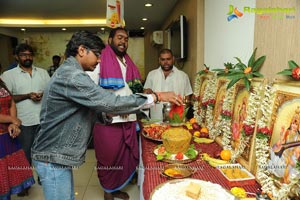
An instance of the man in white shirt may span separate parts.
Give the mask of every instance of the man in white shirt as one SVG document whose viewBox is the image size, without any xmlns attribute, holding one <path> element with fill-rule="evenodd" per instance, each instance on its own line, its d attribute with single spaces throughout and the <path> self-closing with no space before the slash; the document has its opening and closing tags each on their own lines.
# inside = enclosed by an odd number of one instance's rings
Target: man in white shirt
<svg viewBox="0 0 300 200">
<path fill-rule="evenodd" d="M 18 61 L 18 66 L 10 70 L 4 72 L 1 78 L 5 83 L 7 87 L 11 92 L 16 103 L 17 111 L 17 116 L 22 122 L 21 127 L 21 133 L 18 137 L 28 160 L 31 165 L 31 149 L 38 125 L 40 124 L 40 120 L 41 100 L 43 95 L 43 91 L 50 79 L 48 72 L 44 69 L 38 68 L 33 65 L 33 49 L 30 45 L 26 44 L 21 44 L 16 47 L 16 58 Z M 28 191 L 23 191 L 23 192 L 20 196 L 28 195 Z"/>
<path fill-rule="evenodd" d="M 162 49 L 159 54 L 159 61 L 160 67 L 154 70 L 150 71 L 146 79 L 144 86 L 144 93 L 152 93 L 158 91 L 172 91 L 184 98 L 186 102 L 189 102 L 193 92 L 188 75 L 184 72 L 175 67 L 174 64 L 175 59 L 171 50 L 169 49 Z M 163 103 L 159 103 L 154 107 L 150 108 L 150 113 L 151 119 L 157 119 L 162 120 L 163 116 L 162 111 Z"/>
</svg>

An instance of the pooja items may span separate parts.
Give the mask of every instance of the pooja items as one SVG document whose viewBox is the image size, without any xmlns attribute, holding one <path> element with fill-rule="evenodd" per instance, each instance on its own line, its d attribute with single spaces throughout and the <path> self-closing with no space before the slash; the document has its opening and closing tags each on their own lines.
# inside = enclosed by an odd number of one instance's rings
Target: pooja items
<svg viewBox="0 0 300 200">
<path fill-rule="evenodd" d="M 252 174 L 239 164 L 225 164 L 223 165 L 217 166 L 218 169 L 226 179 L 226 184 L 230 186 L 230 187 L 237 186 L 254 185 L 256 181 L 254 176 Z"/>
<path fill-rule="evenodd" d="M 157 186 L 152 193 L 150 199 L 153 200 L 192 200 L 190 199 L 199 200 L 214 200 L 218 199 L 227 200 L 234 200 L 235 197 L 219 185 L 209 182 L 196 179 L 187 178 L 185 179 L 181 179 L 168 181 Z"/>
<path fill-rule="evenodd" d="M 165 131 L 162 137 L 163 143 L 163 145 L 166 149 L 166 151 L 172 154 L 175 154 L 179 152 L 185 153 L 188 149 L 190 145 L 192 136 L 191 135 L 189 131 L 181 127 L 176 128 L 172 127 Z"/>
<path fill-rule="evenodd" d="M 186 178 L 190 176 L 194 173 L 193 169 L 188 165 L 184 164 L 168 164 L 164 166 L 164 168 L 161 173 L 163 176 L 167 176 L 169 178 L 179 179 L 180 178 Z"/>
<path fill-rule="evenodd" d="M 166 130 L 170 127 L 168 124 L 160 123 L 152 123 L 154 124 L 144 125 L 142 133 L 143 136 L 151 140 L 155 141 L 162 142 L 162 135 L 165 131 Z"/>
</svg>

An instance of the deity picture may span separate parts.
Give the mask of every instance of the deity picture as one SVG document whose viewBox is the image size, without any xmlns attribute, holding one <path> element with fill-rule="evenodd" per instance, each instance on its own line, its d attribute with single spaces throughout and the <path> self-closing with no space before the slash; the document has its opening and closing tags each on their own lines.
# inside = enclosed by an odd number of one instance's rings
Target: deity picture
<svg viewBox="0 0 300 200">
<path fill-rule="evenodd" d="M 249 93 L 244 86 L 239 86 L 237 92 L 234 103 L 235 102 L 233 111 L 232 126 L 231 125 L 232 131 L 233 144 L 233 149 L 237 149 L 239 146 L 241 136 L 243 127 L 243 123 L 247 116 L 247 107 L 248 103 Z M 249 157 L 250 145 L 243 151 L 245 152 L 241 155 L 248 161 Z"/>
<path fill-rule="evenodd" d="M 272 123 L 273 127 L 273 132 L 272 137 L 270 143 L 270 158 L 268 162 L 268 170 L 273 174 L 274 178 L 278 180 L 282 183 L 289 183 L 292 175 L 297 173 L 296 165 L 300 158 L 300 99 L 299 94 L 295 94 L 282 92 L 279 92 L 274 100 L 277 102 L 275 107 L 273 111 L 274 115 Z"/>
<path fill-rule="evenodd" d="M 218 86 L 216 94 L 217 94 L 216 99 L 216 101 L 213 113 L 214 117 L 213 116 L 214 125 L 217 120 L 218 122 L 218 119 L 222 111 L 222 109 L 224 101 L 226 94 L 226 84 L 225 84 L 226 82 L 222 80 L 220 80 Z"/>
</svg>

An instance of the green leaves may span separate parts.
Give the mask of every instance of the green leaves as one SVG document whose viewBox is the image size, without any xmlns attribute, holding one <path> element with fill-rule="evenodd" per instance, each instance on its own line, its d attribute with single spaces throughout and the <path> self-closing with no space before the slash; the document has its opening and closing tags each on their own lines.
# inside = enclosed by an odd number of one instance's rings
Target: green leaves
<svg viewBox="0 0 300 200">
<path fill-rule="evenodd" d="M 231 79 L 227 87 L 227 89 L 231 88 L 232 86 L 240 80 L 243 79 L 244 81 L 245 86 L 248 91 L 250 90 L 251 80 L 252 78 L 257 77 L 263 77 L 263 76 L 259 71 L 261 68 L 266 58 L 266 56 L 262 56 L 257 59 L 255 59 L 257 49 L 256 47 L 248 61 L 247 65 L 242 62 L 240 58 L 236 57 L 235 58 L 238 62 L 233 69 L 229 71 L 228 75 L 226 77 L 230 79 Z"/>
<path fill-rule="evenodd" d="M 292 76 L 292 73 L 293 69 L 297 68 L 298 67 L 300 66 L 294 61 L 293 60 L 289 60 L 288 63 L 289 68 L 287 69 L 285 69 L 277 73 L 279 75 L 283 75 Z"/>
<path fill-rule="evenodd" d="M 289 63 L 288 64 L 290 69 L 293 69 L 299 66 L 292 60 L 291 60 L 287 62 Z"/>
</svg>

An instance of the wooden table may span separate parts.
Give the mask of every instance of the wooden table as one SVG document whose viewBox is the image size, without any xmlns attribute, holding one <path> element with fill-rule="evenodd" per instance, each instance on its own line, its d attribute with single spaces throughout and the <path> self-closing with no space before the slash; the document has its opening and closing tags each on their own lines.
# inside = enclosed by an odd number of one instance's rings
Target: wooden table
<svg viewBox="0 0 300 200">
<path fill-rule="evenodd" d="M 150 140 L 141 136 L 141 165 L 144 168 L 143 171 L 144 176 L 141 185 L 142 198 L 146 200 L 150 199 L 150 195 L 156 186 L 169 180 L 169 179 L 161 175 L 161 171 L 167 163 L 161 161 L 157 161 L 153 151 L 157 145 L 161 144 L 160 143 Z M 196 160 L 188 164 L 196 171 L 190 178 L 200 179 L 205 181 L 209 181 L 213 183 L 217 183 L 226 189 L 230 190 L 230 186 L 226 185 L 226 178 L 220 173 L 218 169 L 212 167 L 207 163 L 199 158 L 199 155 Z M 205 152 L 211 155 L 214 149 L 222 149 L 216 142 L 209 144 L 199 144 L 195 143 L 195 148 L 200 149 Z M 260 192 L 260 185 L 256 182 L 255 185 L 247 186 L 242 186 L 246 191 L 253 193 Z"/>
</svg>

